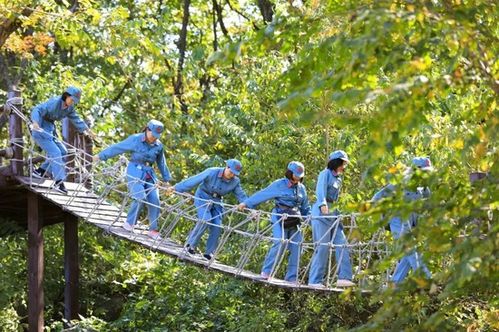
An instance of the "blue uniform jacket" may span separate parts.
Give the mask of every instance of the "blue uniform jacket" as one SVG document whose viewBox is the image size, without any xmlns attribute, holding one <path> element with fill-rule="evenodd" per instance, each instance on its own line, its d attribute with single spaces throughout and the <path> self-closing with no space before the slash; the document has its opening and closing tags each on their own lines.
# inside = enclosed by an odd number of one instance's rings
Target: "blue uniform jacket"
<svg viewBox="0 0 499 332">
<path fill-rule="evenodd" d="M 240 179 L 236 176 L 229 180 L 223 178 L 224 167 L 213 167 L 207 169 L 200 173 L 184 180 L 175 185 L 175 190 L 179 192 L 187 192 L 191 190 L 196 186 L 198 187 L 194 196 L 207 200 L 211 200 L 215 202 L 219 202 L 222 201 L 222 197 L 230 193 L 234 193 L 239 202 L 242 202 L 247 199 L 246 194 L 242 188 L 240 183 Z"/>
<path fill-rule="evenodd" d="M 127 152 L 131 152 L 131 159 L 127 169 L 127 174 L 132 177 L 139 178 L 143 180 L 149 175 L 155 179 L 155 175 L 151 166 L 156 163 L 164 181 L 170 181 L 171 177 L 170 172 L 166 164 L 163 146 L 161 142 L 157 140 L 152 144 L 147 143 L 145 133 L 138 133 L 130 136 L 124 140 L 105 149 L 98 154 L 99 158 L 104 161 L 115 156 Z"/>
<path fill-rule="evenodd" d="M 334 175 L 332 171 L 328 169 L 324 169 L 319 175 L 318 180 L 316 187 L 316 193 L 317 199 L 316 203 L 319 207 L 325 205 L 329 203 L 338 201 L 340 189 L 342 184 L 342 178 L 338 175 Z"/>
<path fill-rule="evenodd" d="M 31 113 L 31 120 L 37 122 L 42 129 L 51 134 L 55 132 L 55 126 L 54 121 L 64 119 L 62 118 L 68 117 L 78 132 L 82 133 L 89 128 L 86 124 L 76 113 L 73 104 L 65 109 L 62 109 L 63 102 L 60 96 L 56 96 L 49 99 L 49 100 L 34 107 Z"/>
<path fill-rule="evenodd" d="M 255 193 L 244 202 L 248 208 L 253 208 L 262 203 L 271 199 L 275 200 L 276 205 L 283 205 L 292 208 L 297 207 L 300 211 L 301 215 L 305 216 L 310 213 L 310 207 L 305 186 L 301 183 L 294 185 L 286 178 L 282 178 L 275 181 L 265 188 Z M 278 209 L 277 213 L 282 213 L 282 209 Z"/>
<path fill-rule="evenodd" d="M 416 191 L 412 191 L 404 190 L 403 195 L 405 201 L 409 202 L 425 198 L 428 198 L 431 194 L 431 190 L 427 187 L 417 187 Z M 389 184 L 383 188 L 374 195 L 372 199 L 375 202 L 390 196 L 394 194 L 396 190 L 396 186 L 392 184 Z M 412 226 L 416 226 L 417 220 L 419 215 L 415 213 L 411 213 L 408 220 Z M 398 218 L 397 216 L 393 218 Z"/>
<path fill-rule="evenodd" d="M 320 211 L 320 207 L 325 205 L 329 206 L 330 210 L 329 215 L 338 215 L 340 214 L 339 210 L 335 209 L 334 211 L 331 211 L 332 205 L 333 202 L 337 202 L 339 198 L 339 195 L 342 184 L 342 178 L 338 175 L 332 171 L 326 168 L 319 174 L 317 183 L 316 188 L 316 196 L 317 200 L 314 205 L 311 213 L 315 216 L 321 216 L 322 212 Z M 332 222 L 334 219 L 328 219 Z"/>
</svg>

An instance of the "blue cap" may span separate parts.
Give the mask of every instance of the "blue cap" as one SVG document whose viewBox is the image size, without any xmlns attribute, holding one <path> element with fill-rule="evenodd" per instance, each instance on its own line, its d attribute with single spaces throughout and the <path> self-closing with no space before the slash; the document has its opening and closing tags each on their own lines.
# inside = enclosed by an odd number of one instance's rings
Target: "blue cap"
<svg viewBox="0 0 499 332">
<path fill-rule="evenodd" d="M 297 177 L 301 178 L 304 176 L 305 170 L 304 165 L 300 162 L 294 161 L 292 161 L 288 164 L 287 169 L 291 171 L 292 171 L 293 175 Z"/>
<path fill-rule="evenodd" d="M 153 136 L 157 138 L 159 138 L 161 135 L 164 129 L 164 125 L 160 121 L 154 120 L 150 120 L 147 125 L 147 128 L 151 131 Z"/>
<path fill-rule="evenodd" d="M 412 162 L 414 166 L 421 169 L 422 170 L 428 171 L 432 171 L 433 169 L 430 159 L 427 157 L 416 157 L 414 158 L 413 158 Z"/>
<path fill-rule="evenodd" d="M 342 150 L 337 150 L 333 152 L 329 155 L 329 161 L 335 159 L 340 159 L 349 162 L 348 156 L 346 152 Z"/>
<path fill-rule="evenodd" d="M 78 88 L 74 86 L 71 86 L 67 88 L 65 92 L 66 92 L 71 95 L 72 98 L 75 104 L 78 104 L 80 100 L 82 91 Z"/>
<path fill-rule="evenodd" d="M 238 177 L 242 169 L 242 165 L 240 161 L 236 159 L 230 159 L 226 161 L 226 165 L 228 166 L 232 173 L 234 173 Z"/>
</svg>

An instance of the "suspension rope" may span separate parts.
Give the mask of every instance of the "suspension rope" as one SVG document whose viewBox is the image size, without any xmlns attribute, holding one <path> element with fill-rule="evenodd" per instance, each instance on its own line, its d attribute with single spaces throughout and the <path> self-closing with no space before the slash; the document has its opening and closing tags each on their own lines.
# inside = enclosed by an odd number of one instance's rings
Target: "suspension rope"
<svg viewBox="0 0 499 332">
<path fill-rule="evenodd" d="M 340 264 L 345 256 L 349 255 L 356 274 L 371 267 L 375 254 L 381 259 L 389 254 L 388 248 L 383 238 L 383 232 L 377 232 L 366 242 L 358 240 L 341 244 L 335 244 L 328 238 L 335 239 L 343 220 L 351 220 L 343 226 L 347 240 L 352 237 L 354 229 L 358 229 L 356 219 L 360 214 L 346 214 L 319 216 L 330 223 L 324 235 L 312 242 L 306 240 L 305 236 L 314 216 L 301 216 L 302 223 L 297 227 L 289 238 L 284 235 L 289 231 L 284 228 L 284 221 L 289 215 L 252 209 L 237 210 L 239 206 L 197 197 L 191 194 L 173 191 L 161 183 L 153 184 L 142 179 L 125 176 L 124 167 L 128 164 L 128 160 L 122 156 L 112 165 L 104 162 L 96 163 L 89 162 L 90 155 L 78 147 L 66 142 L 61 142 L 68 149 L 68 154 L 56 160 L 45 157 L 47 161 L 57 162 L 65 168 L 64 157 L 71 157 L 74 161 L 68 169 L 68 174 L 73 174 L 79 181 L 70 187 L 70 193 L 57 201 L 66 209 L 70 209 L 86 197 L 94 204 L 84 214 L 84 219 L 91 222 L 105 218 L 106 222 L 105 233 L 117 232 L 126 220 L 126 208 L 133 201 L 146 207 L 151 211 L 155 209 L 159 211 L 157 220 L 161 237 L 151 241 L 150 249 L 186 244 L 187 232 L 197 226 L 218 229 L 221 233 L 211 260 L 205 261 L 205 266 L 209 267 L 222 261 L 232 267 L 235 275 L 248 275 L 250 270 L 259 275 L 259 269 L 270 246 L 277 245 L 277 250 L 270 274 L 270 280 L 275 280 L 281 273 L 286 251 L 296 246 L 299 254 L 296 269 L 298 283 L 305 283 L 311 264 L 311 257 L 320 247 L 327 247 L 329 254 L 325 285 L 329 290 L 333 280 L 337 280 Z M 26 150 L 30 161 L 41 154 L 35 151 L 33 139 L 29 137 L 29 144 L 24 145 L 23 138 L 12 139 L 11 144 Z M 139 220 L 137 215 L 136 225 L 129 238 L 143 243 L 145 220 Z M 124 187 L 127 179 L 143 186 L 143 190 L 139 193 L 143 198 L 133 197 Z M 148 201 L 146 196 L 155 189 L 170 194 L 165 196 L 160 204 L 155 204 Z M 199 218 L 197 212 L 201 207 L 206 210 L 215 205 L 220 208 L 220 213 L 214 213 L 207 218 Z M 275 224 L 269 222 L 262 226 L 262 218 L 268 221 L 273 217 L 281 228 L 281 237 L 275 239 L 271 232 Z M 8 102 L 12 111 L 16 114 L 29 126 L 32 122 L 14 105 Z M 53 185 L 43 184 L 43 194 L 50 198 L 54 195 L 52 191 Z M 94 190 L 90 191 L 84 185 L 92 180 Z M 333 261 L 334 250 L 341 250 L 338 259 Z M 193 257 L 184 249 L 180 258 Z M 40 188 L 40 184 L 30 178 L 31 186 Z M 378 276 L 382 280 L 386 280 L 389 275 L 388 271 L 386 275 Z M 103 213 L 105 206 L 110 206 L 108 213 Z M 365 276 L 358 280 L 365 284 Z M 91 172 L 87 169 L 90 165 L 94 166 Z M 56 139 L 51 133 L 45 133 Z M 217 222 L 218 218 L 224 222 Z M 191 203 L 195 200 L 197 205 Z"/>
</svg>

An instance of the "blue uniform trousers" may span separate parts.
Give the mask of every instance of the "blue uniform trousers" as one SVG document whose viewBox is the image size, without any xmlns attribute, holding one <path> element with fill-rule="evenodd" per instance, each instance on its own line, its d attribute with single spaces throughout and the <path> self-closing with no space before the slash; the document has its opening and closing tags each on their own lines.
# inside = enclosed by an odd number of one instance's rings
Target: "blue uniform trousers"
<svg viewBox="0 0 499 332">
<path fill-rule="evenodd" d="M 312 232 L 313 240 L 316 245 L 312 259 L 309 277 L 309 284 L 319 284 L 323 283 L 329 261 L 330 248 L 329 243 L 336 245 L 347 245 L 348 243 L 344 233 L 342 223 L 333 218 L 320 218 L 314 217 L 311 222 L 312 226 Z M 335 247 L 335 257 L 336 261 L 339 266 L 338 271 L 338 279 L 343 279 L 352 280 L 353 273 L 350 258 L 350 251 L 348 247 Z M 317 216 L 321 215 L 320 208 L 316 203 L 313 208 L 312 215 Z"/>
<path fill-rule="evenodd" d="M 395 269 L 394 273 L 392 277 L 392 282 L 399 283 L 403 281 L 411 268 L 414 272 L 421 267 L 422 270 L 428 278 L 431 278 L 431 274 L 427 266 L 423 263 L 421 255 L 415 250 L 409 254 L 403 257 L 398 263 Z M 399 217 L 395 217 L 390 220 L 390 229 L 393 235 L 394 239 L 398 239 L 411 230 L 411 226 L 409 222 L 403 222 Z"/>
<path fill-rule="evenodd" d="M 145 201 L 150 204 L 147 204 L 149 225 L 149 230 L 157 230 L 158 226 L 157 224 L 160 212 L 159 204 L 160 205 L 158 188 L 155 187 L 154 181 L 151 177 L 146 181 L 142 181 L 139 179 L 133 177 L 127 176 L 129 192 L 133 200 L 130 207 L 127 217 L 127 222 L 131 225 L 135 225 Z"/>
<path fill-rule="evenodd" d="M 32 136 L 37 145 L 41 147 L 43 151 L 47 152 L 47 160 L 40 167 L 51 173 L 54 180 L 63 180 L 66 178 L 66 174 L 64 157 L 67 153 L 67 150 L 64 145 L 60 141 L 44 131 L 42 132 L 33 130 Z"/>
<path fill-rule="evenodd" d="M 193 248 L 196 247 L 205 231 L 209 228 L 209 235 L 207 240 L 205 253 L 211 255 L 214 253 L 218 245 L 218 240 L 222 230 L 220 226 L 222 223 L 222 218 L 223 208 L 221 205 L 211 202 L 196 200 L 195 205 L 197 207 L 198 221 L 188 237 L 187 244 Z"/>
<path fill-rule="evenodd" d="M 275 263 L 280 260 L 286 249 L 290 252 L 288 260 L 287 272 L 284 280 L 293 282 L 296 281 L 298 274 L 298 263 L 300 258 L 301 250 L 299 245 L 302 241 L 302 233 L 299 231 L 297 226 L 288 228 L 284 228 L 279 216 L 273 214 L 271 219 L 272 225 L 272 235 L 274 239 L 272 246 L 268 252 L 263 264 L 262 271 L 264 273 L 270 275 L 273 271 Z M 284 240 L 290 240 L 296 243 L 285 243 Z M 273 213 L 283 213 L 275 209 L 274 208 Z"/>
</svg>

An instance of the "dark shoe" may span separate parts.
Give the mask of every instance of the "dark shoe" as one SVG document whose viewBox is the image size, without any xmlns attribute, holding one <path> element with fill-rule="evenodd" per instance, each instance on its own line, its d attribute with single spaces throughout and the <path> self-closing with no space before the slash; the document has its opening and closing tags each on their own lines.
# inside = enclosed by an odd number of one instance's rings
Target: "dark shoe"
<svg viewBox="0 0 499 332">
<path fill-rule="evenodd" d="M 65 186 L 63 181 L 61 180 L 57 180 L 55 184 L 54 189 L 64 194 L 68 194 L 68 191 Z"/>
<path fill-rule="evenodd" d="M 33 170 L 32 175 L 35 179 L 36 178 L 42 179 L 46 177 L 46 170 L 40 167 L 38 168 Z"/>
<path fill-rule="evenodd" d="M 266 280 L 270 279 L 271 275 L 265 272 L 261 272 L 260 277 L 260 279 Z"/>
<path fill-rule="evenodd" d="M 212 255 L 208 254 L 203 254 L 203 257 L 209 261 L 213 260 L 212 259 Z"/>
<path fill-rule="evenodd" d="M 186 244 L 185 249 L 189 254 L 194 255 L 196 254 L 196 250 L 189 245 L 187 245 Z"/>
</svg>

